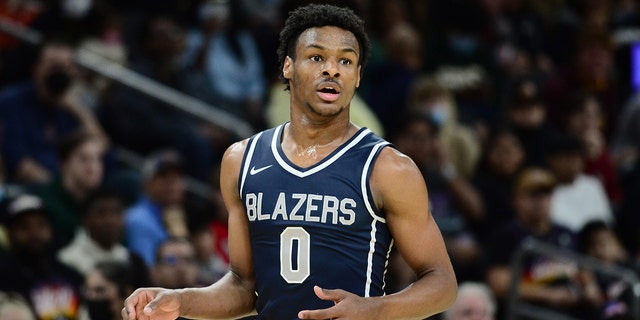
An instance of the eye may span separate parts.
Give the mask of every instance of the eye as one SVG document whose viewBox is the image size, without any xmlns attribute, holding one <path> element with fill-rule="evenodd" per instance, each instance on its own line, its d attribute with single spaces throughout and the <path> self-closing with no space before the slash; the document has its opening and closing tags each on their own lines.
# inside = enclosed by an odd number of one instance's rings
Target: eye
<svg viewBox="0 0 640 320">
<path fill-rule="evenodd" d="M 310 57 L 310 60 L 316 62 L 322 61 L 322 58 L 321 57 L 317 55 L 314 55 Z"/>
<path fill-rule="evenodd" d="M 351 65 L 352 63 L 353 62 L 349 59 L 343 58 L 345 59 L 340 59 L 340 63 L 344 65 Z"/>
</svg>

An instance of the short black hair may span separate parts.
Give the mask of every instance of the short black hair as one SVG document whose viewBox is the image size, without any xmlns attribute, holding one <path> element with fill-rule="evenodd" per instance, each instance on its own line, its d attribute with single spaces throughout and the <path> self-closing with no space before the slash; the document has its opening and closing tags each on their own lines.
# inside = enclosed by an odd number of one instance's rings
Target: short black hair
<svg viewBox="0 0 640 320">
<path fill-rule="evenodd" d="M 365 30 L 364 21 L 358 16 L 351 9 L 324 4 L 311 4 L 306 6 L 300 7 L 290 13 L 279 36 L 280 42 L 277 52 L 280 65 L 280 79 L 286 85 L 286 89 L 289 89 L 288 80 L 284 78 L 283 72 L 284 62 L 287 56 L 295 59 L 295 50 L 299 37 L 305 30 L 316 27 L 333 26 L 346 30 L 354 34 L 358 42 L 360 54 L 358 63 L 363 69 L 368 59 L 370 50 L 370 42 Z"/>
<path fill-rule="evenodd" d="M 106 186 L 101 186 L 96 189 L 92 190 L 81 204 L 80 206 L 81 214 L 83 217 L 87 215 L 91 207 L 97 202 L 104 199 L 115 199 L 121 203 L 124 208 L 127 204 L 121 191 L 120 191 L 114 187 Z"/>
</svg>

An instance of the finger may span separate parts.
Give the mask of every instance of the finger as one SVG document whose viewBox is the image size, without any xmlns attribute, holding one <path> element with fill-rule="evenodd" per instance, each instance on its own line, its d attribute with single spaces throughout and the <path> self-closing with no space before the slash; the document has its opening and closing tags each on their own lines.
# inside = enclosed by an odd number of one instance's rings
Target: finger
<svg viewBox="0 0 640 320">
<path fill-rule="evenodd" d="M 121 316 L 123 320 L 129 320 L 129 317 L 128 312 L 126 308 L 127 307 L 123 307 L 121 311 Z"/>
<path fill-rule="evenodd" d="M 167 295 L 163 293 L 159 293 L 152 299 L 150 298 L 151 301 L 145 306 L 144 307 L 143 311 L 146 316 L 150 316 L 157 310 L 162 307 L 162 306 L 166 301 L 168 297 Z"/>
<path fill-rule="evenodd" d="M 299 312 L 298 314 L 298 318 L 301 319 L 330 319 L 337 318 L 337 315 L 335 315 L 334 307 L 330 307 L 332 308 L 313 310 L 304 310 Z"/>
<path fill-rule="evenodd" d="M 318 297 L 319 298 L 323 300 L 329 300 L 333 301 L 337 303 L 344 299 L 346 295 L 344 290 L 336 289 L 335 290 L 327 289 L 320 288 L 319 286 L 314 286 L 314 291 L 315 293 Z"/>
</svg>

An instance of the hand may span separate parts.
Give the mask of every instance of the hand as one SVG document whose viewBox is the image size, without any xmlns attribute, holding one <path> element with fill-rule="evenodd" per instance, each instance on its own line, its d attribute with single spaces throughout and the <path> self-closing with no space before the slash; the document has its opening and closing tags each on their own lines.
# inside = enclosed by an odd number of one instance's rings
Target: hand
<svg viewBox="0 0 640 320">
<path fill-rule="evenodd" d="M 301 319 L 343 319 L 348 320 L 365 319 L 369 320 L 373 319 L 377 319 L 380 315 L 377 309 L 377 304 L 373 302 L 370 298 L 364 298 L 340 289 L 331 290 L 327 289 L 323 289 L 314 285 L 314 292 L 320 299 L 334 301 L 335 306 L 326 309 L 314 310 L 304 310 L 299 312 L 298 317 Z"/>
<path fill-rule="evenodd" d="M 142 288 L 137 290 L 126 299 L 122 311 L 122 316 L 123 320 L 134 320 L 138 319 L 143 320 L 151 319 L 156 320 L 174 320 L 180 316 L 181 302 L 181 297 L 178 291 L 160 288 Z"/>
</svg>

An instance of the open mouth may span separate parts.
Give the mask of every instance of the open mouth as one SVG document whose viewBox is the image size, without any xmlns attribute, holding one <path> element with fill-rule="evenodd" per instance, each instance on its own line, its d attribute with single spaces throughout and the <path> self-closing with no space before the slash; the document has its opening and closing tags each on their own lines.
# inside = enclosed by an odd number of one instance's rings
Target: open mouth
<svg viewBox="0 0 640 320">
<path fill-rule="evenodd" d="M 330 85 L 326 86 L 324 86 L 319 89 L 317 93 L 318 95 L 322 100 L 331 102 L 337 100 L 340 94 L 340 91 L 336 88 Z"/>
</svg>

